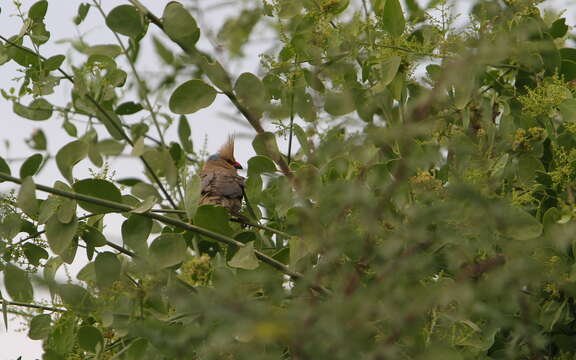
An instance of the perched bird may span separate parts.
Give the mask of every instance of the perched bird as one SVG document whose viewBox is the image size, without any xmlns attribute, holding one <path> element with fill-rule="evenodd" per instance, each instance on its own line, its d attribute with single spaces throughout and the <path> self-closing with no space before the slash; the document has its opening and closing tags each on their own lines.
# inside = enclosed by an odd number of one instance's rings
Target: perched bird
<svg viewBox="0 0 576 360">
<path fill-rule="evenodd" d="M 234 138 L 230 137 L 227 142 L 223 145 L 219 152 L 210 156 L 206 162 L 200 174 L 202 185 L 200 205 L 208 204 L 217 205 L 227 208 L 232 215 L 238 215 L 242 205 L 244 182 L 245 179 L 237 174 L 237 169 L 242 169 L 242 166 L 234 159 Z"/>
</svg>

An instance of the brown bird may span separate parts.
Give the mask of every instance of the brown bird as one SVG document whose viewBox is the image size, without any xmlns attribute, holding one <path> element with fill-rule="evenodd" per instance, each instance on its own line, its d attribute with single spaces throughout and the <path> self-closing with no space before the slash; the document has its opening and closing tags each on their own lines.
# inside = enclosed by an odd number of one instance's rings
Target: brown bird
<svg viewBox="0 0 576 360">
<path fill-rule="evenodd" d="M 200 205 L 210 204 L 217 205 L 227 208 L 232 215 L 238 215 L 242 205 L 244 182 L 245 179 L 237 174 L 237 169 L 242 169 L 242 166 L 234 159 L 234 138 L 230 137 L 217 154 L 211 155 L 206 162 L 200 174 L 202 185 Z"/>
</svg>

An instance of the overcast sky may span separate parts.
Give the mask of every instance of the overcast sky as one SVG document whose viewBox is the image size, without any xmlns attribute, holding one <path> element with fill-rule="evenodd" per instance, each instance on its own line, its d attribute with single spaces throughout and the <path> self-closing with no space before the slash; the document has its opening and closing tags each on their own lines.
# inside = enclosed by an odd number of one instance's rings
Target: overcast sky
<svg viewBox="0 0 576 360">
<path fill-rule="evenodd" d="M 72 20 L 81 1 L 77 0 L 49 0 L 49 7 L 46 19 L 47 27 L 51 34 L 50 42 L 43 46 L 42 54 L 47 57 L 59 54 L 68 55 L 69 44 L 54 44 L 55 40 L 70 39 L 83 33 L 85 41 L 91 44 L 115 43 L 115 39 L 104 24 L 103 20 L 96 11 L 91 10 L 85 22 L 76 30 Z M 35 122 L 20 118 L 12 113 L 11 104 L 0 97 L 0 155 L 6 159 L 13 158 L 25 158 L 33 153 L 22 140 L 28 138 L 34 129 L 41 128 L 47 134 L 49 151 L 53 155 L 64 144 L 74 140 L 61 129 L 62 120 L 55 116 L 47 122 Z M 254 134 L 249 128 L 237 125 L 221 116 L 222 112 L 241 119 L 220 95 L 214 105 L 189 116 L 193 140 L 198 148 L 206 141 L 208 152 L 215 152 L 229 134 Z M 41 342 L 28 339 L 20 319 L 11 322 L 9 330 L 6 334 L 4 327 L 0 325 L 0 360 L 13 360 L 22 354 L 24 360 L 40 358 L 41 352 Z M 151 32 L 163 36 L 151 25 L 144 41 L 138 67 L 146 77 L 151 78 L 162 72 L 161 65 L 151 49 L 149 41 Z M 15 10 L 11 0 L 0 0 L 0 34 L 7 37 L 16 34 L 20 28 L 20 20 L 14 16 Z M 117 173 L 117 178 L 132 176 L 141 177 L 141 164 L 133 159 L 121 159 L 110 163 L 111 168 Z M 0 88 L 7 90 L 13 86 L 18 87 L 11 80 L 20 76 L 14 63 L 10 62 L 0 68 Z M 57 179 L 63 179 L 52 160 L 35 179 L 37 183 L 51 185 Z M 240 138 L 236 147 L 236 159 L 244 164 L 254 154 L 248 138 Z M 226 16 L 234 13 L 232 9 L 224 9 L 217 12 L 206 12 L 206 22 L 210 28 L 217 29 Z M 232 68 L 231 72 L 236 75 L 244 71 L 257 72 L 259 59 L 256 55 L 259 49 L 255 47 L 252 59 Z M 67 103 L 71 85 L 64 82 L 55 95 L 48 97 L 53 104 L 63 106 Z M 151 11 L 160 16 L 167 0 L 141 0 Z M 566 9 L 576 4 L 576 0 L 549 0 L 543 5 L 561 9 Z M 87 160 L 75 168 L 74 177 L 81 178 L 88 176 L 88 168 L 93 167 Z M 110 0 L 102 0 L 106 13 L 112 8 L 128 1 Z M 79 264 L 71 267 L 70 272 L 73 277 L 82 266 L 82 259 L 75 261 Z M 213 5 L 217 0 L 197 0 L 201 6 Z M 21 162 L 11 162 L 12 172 L 17 174 Z M 36 0 L 23 0 L 23 8 L 28 9 Z M 202 39 L 199 46 L 211 52 L 210 45 Z M 569 24 L 573 26 L 576 13 L 568 13 Z M 468 8 L 471 2 L 459 0 L 459 7 Z M 120 242 L 119 236 L 109 232 L 110 240 Z M 175 132 L 171 131 L 166 135 L 169 140 L 177 139 Z M 1 184 L 0 191 L 13 188 L 10 184 Z M 6 294 L 2 284 L 2 294 Z M 131 96 L 130 100 L 138 100 Z M 421 4 L 427 0 L 420 0 Z"/>
</svg>

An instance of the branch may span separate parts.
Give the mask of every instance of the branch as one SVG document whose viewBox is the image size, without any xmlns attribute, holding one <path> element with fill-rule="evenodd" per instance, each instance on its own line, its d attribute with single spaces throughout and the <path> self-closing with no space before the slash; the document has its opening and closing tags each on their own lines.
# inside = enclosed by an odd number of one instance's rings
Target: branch
<svg viewBox="0 0 576 360">
<path fill-rule="evenodd" d="M 268 227 L 264 225 L 259 224 L 255 224 L 238 218 L 231 218 L 230 221 L 240 223 L 252 227 L 271 232 L 276 234 L 290 239 L 292 235 L 273 228 Z M 162 209 L 151 209 L 150 212 L 155 213 L 163 213 L 182 214 L 186 214 L 186 212 L 182 210 Z"/>
<path fill-rule="evenodd" d="M 169 217 L 150 212 L 138 214 L 138 215 L 154 219 L 166 224 L 202 235 L 212 239 L 218 242 L 242 248 L 245 244 L 227 236 L 219 234 L 203 228 Z M 130 206 L 82 194 L 68 192 L 43 185 L 36 184 L 36 189 L 45 192 L 71 199 L 87 202 L 121 212 L 130 212 L 136 208 Z M 260 260 L 275 268 L 295 280 L 300 280 L 305 277 L 300 273 L 290 270 L 288 266 L 257 250 L 254 250 L 255 256 Z M 0 179 L 17 184 L 21 184 L 22 180 L 0 172 Z M 311 288 L 325 295 L 330 294 L 329 290 L 319 285 L 311 284 Z M 120 248 L 123 250 L 115 249 L 127 253 L 126 249 Z M 115 244 L 109 243 L 110 247 Z"/>
<path fill-rule="evenodd" d="M 36 304 L 11 301 L 10 301 L 3 299 L 2 301 L 7 305 L 9 305 L 25 307 L 50 311 L 57 312 L 65 312 L 68 310 L 60 308 L 52 307 Z"/>
</svg>

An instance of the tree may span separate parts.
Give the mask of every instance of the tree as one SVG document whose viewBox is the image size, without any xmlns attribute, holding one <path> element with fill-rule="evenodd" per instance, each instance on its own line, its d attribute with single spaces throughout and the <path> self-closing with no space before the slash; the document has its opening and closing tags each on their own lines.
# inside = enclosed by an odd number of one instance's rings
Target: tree
<svg viewBox="0 0 576 360">
<path fill-rule="evenodd" d="M 23 163 L 18 173 L 0 158 L 0 179 L 20 185 L 17 195 L 4 194 L 0 211 L 1 267 L 8 294 L 2 294 L 4 321 L 13 307 L 41 309 L 29 321 L 29 337 L 44 340 L 44 359 L 107 358 L 124 359 L 352 359 L 445 358 L 466 359 L 573 359 L 576 304 L 574 199 L 576 143 L 576 49 L 568 47 L 574 37 L 562 16 L 541 13 L 535 0 L 476 0 L 465 28 L 455 28 L 446 2 L 433 0 L 424 8 L 414 1 L 285 0 L 245 1 L 243 12 L 227 20 L 217 35 L 231 59 L 247 56 L 244 50 L 255 27 L 273 36 L 273 50 L 261 55 L 262 74 L 231 74 L 213 55 L 194 46 L 202 35 L 192 11 L 178 2 L 169 2 L 161 15 L 151 13 L 137 0 L 128 0 L 105 15 L 98 1 L 80 4 L 76 23 L 82 22 L 88 11 L 100 11 L 108 28 L 117 35 L 118 45 L 74 46 L 83 57 L 83 65 L 64 70 L 64 56 L 42 57 L 42 46 L 51 38 L 43 19 L 50 1 L 40 0 L 21 13 L 25 29 L 11 38 L 1 35 L 0 62 L 16 61 L 24 70 L 20 90 L 1 94 L 13 103 L 14 113 L 34 121 L 48 121 L 60 112 L 66 119 L 62 129 L 78 139 L 61 147 L 54 159 L 63 177 L 49 186 L 34 183 L 34 175 L 41 169 L 46 139 L 42 133 L 32 134 L 29 145 L 38 152 Z M 227 98 L 256 133 L 252 144 L 258 155 L 249 160 L 244 219 L 231 219 L 225 209 L 209 205 L 198 207 L 200 184 L 196 175 L 202 160 L 190 140 L 190 126 L 185 116 L 211 105 L 217 96 Z M 83 160 L 105 169 L 104 158 L 119 156 L 125 147 L 144 164 L 144 176 L 117 180 L 104 171 L 87 179 L 74 178 L 74 165 Z M 139 43 L 149 40 L 148 27 L 159 27 L 165 36 L 152 39 L 157 53 L 173 72 L 156 87 L 138 73 Z M 85 249 L 89 263 L 67 284 L 53 280 L 56 270 Z M 123 214 L 122 245 L 111 243 L 102 233 L 109 213 Z M 43 98 L 64 82 L 73 83 L 69 104 L 55 106 Z M 34 287 L 46 287 L 52 296 L 51 305 L 34 302 Z M 166 92 L 170 113 L 158 111 L 150 97 Z M 124 101 L 119 91 L 133 86 L 139 95 L 139 102 Z M 151 119 L 128 125 L 124 116 L 146 111 Z M 86 131 L 79 131 L 73 123 L 82 117 L 90 120 Z M 164 137 L 169 126 L 178 127 L 178 140 Z M 277 137 L 287 136 L 289 149 L 279 149 Z M 121 57 L 129 59 L 126 70 L 118 64 Z"/>
</svg>

